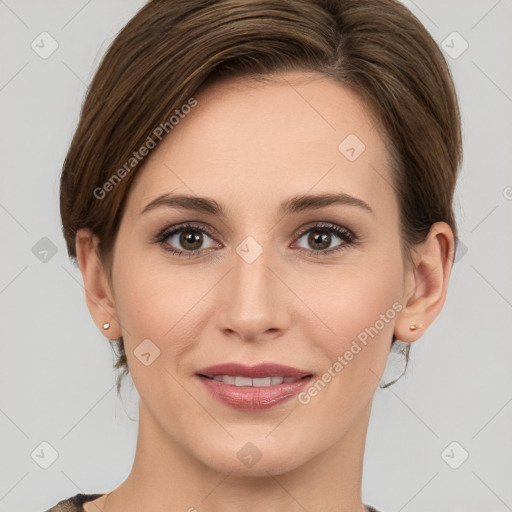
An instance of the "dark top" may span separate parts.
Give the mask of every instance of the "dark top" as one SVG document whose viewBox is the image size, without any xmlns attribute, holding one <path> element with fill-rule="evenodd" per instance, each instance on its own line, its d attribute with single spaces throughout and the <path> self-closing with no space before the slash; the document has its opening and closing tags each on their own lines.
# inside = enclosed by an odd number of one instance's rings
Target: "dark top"
<svg viewBox="0 0 512 512">
<path fill-rule="evenodd" d="M 51 508 L 44 512 L 85 512 L 82 504 L 86 502 L 95 500 L 104 494 L 78 494 L 74 496 L 65 500 L 61 501 Z M 370 506 L 365 505 L 367 512 L 379 512 L 378 510 Z"/>
<path fill-rule="evenodd" d="M 77 495 L 61 501 L 54 506 L 47 510 L 46 512 L 84 512 L 83 503 L 97 499 L 104 494 L 77 494 Z"/>
</svg>

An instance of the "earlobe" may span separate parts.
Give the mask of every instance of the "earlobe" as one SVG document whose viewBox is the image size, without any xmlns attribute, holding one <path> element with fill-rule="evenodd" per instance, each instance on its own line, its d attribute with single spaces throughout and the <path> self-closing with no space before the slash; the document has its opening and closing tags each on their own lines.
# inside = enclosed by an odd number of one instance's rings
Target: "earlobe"
<svg viewBox="0 0 512 512">
<path fill-rule="evenodd" d="M 77 233 L 75 241 L 78 264 L 83 279 L 87 306 L 96 325 L 109 339 L 117 339 L 122 335 L 120 327 L 118 323 L 114 305 L 113 297 L 105 268 L 98 254 L 98 239 L 90 230 L 81 228 Z"/>
<path fill-rule="evenodd" d="M 404 293 L 402 300 L 404 306 L 397 319 L 394 333 L 397 339 L 406 342 L 413 342 L 421 337 L 440 312 L 444 304 L 453 262 L 454 248 L 454 238 L 453 231 L 446 222 L 438 222 L 432 225 L 426 240 L 415 248 L 411 265 L 406 270 Z"/>
</svg>

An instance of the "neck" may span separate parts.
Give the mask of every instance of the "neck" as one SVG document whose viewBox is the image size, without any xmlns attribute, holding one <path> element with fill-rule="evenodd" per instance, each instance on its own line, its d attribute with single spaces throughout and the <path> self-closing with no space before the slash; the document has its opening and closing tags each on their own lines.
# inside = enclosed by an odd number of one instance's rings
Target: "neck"
<svg viewBox="0 0 512 512">
<path fill-rule="evenodd" d="M 129 477 L 104 499 L 104 512 L 135 512 L 141 510 L 151 510 L 155 512 L 166 512 L 170 510 L 222 512 L 239 511 L 242 505 L 245 512 L 267 511 L 274 512 L 307 510 L 315 511 L 364 512 L 364 507 L 361 498 L 361 489 L 364 449 L 371 404 L 363 412 L 348 432 L 325 451 L 318 454 L 299 467 L 282 472 L 277 467 L 259 476 L 241 476 L 228 471 L 223 473 L 202 463 L 185 450 L 164 431 L 141 401 L 139 408 L 139 428 L 135 460 Z"/>
</svg>

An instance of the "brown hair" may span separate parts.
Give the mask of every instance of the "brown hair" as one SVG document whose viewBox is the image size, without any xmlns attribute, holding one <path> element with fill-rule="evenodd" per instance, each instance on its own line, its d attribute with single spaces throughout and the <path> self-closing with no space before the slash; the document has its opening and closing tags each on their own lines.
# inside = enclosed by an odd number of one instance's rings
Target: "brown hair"
<svg viewBox="0 0 512 512">
<path fill-rule="evenodd" d="M 81 110 L 80 120 L 64 163 L 61 179 L 60 205 L 64 236 L 70 257 L 76 260 L 75 239 L 78 228 L 89 228 L 98 236 L 100 257 L 110 273 L 112 251 L 127 195 L 144 159 L 134 153 L 152 140 L 159 125 L 170 132 L 169 119 L 187 105 L 200 88 L 220 77 L 242 75 L 263 76 L 286 71 L 314 71 L 328 76 L 358 94 L 379 121 L 382 133 L 388 142 L 393 166 L 393 183 L 400 206 L 402 242 L 407 249 L 424 240 L 432 224 L 438 221 L 446 221 L 457 235 L 452 203 L 457 174 L 462 158 L 460 116 L 455 89 L 449 68 L 436 43 L 418 19 L 396 0 L 151 0 L 133 17 L 113 41 L 93 79 Z M 113 367 L 125 369 L 118 379 L 118 393 L 121 379 L 128 371 L 123 339 L 117 340 L 118 358 Z M 404 352 L 408 365 L 410 343 Z"/>
</svg>

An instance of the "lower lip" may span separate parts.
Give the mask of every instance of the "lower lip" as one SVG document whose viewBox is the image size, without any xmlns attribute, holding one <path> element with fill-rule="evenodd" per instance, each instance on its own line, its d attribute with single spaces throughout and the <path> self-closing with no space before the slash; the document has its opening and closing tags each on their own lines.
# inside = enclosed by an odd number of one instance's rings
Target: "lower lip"
<svg viewBox="0 0 512 512">
<path fill-rule="evenodd" d="M 249 410 L 261 410 L 270 408 L 280 404 L 298 394 L 310 381 L 312 377 L 303 378 L 294 382 L 278 384 L 279 385 L 257 387 L 251 386 L 237 386 L 199 376 L 200 379 L 212 395 L 218 400 L 225 404 L 238 409 Z"/>
</svg>

